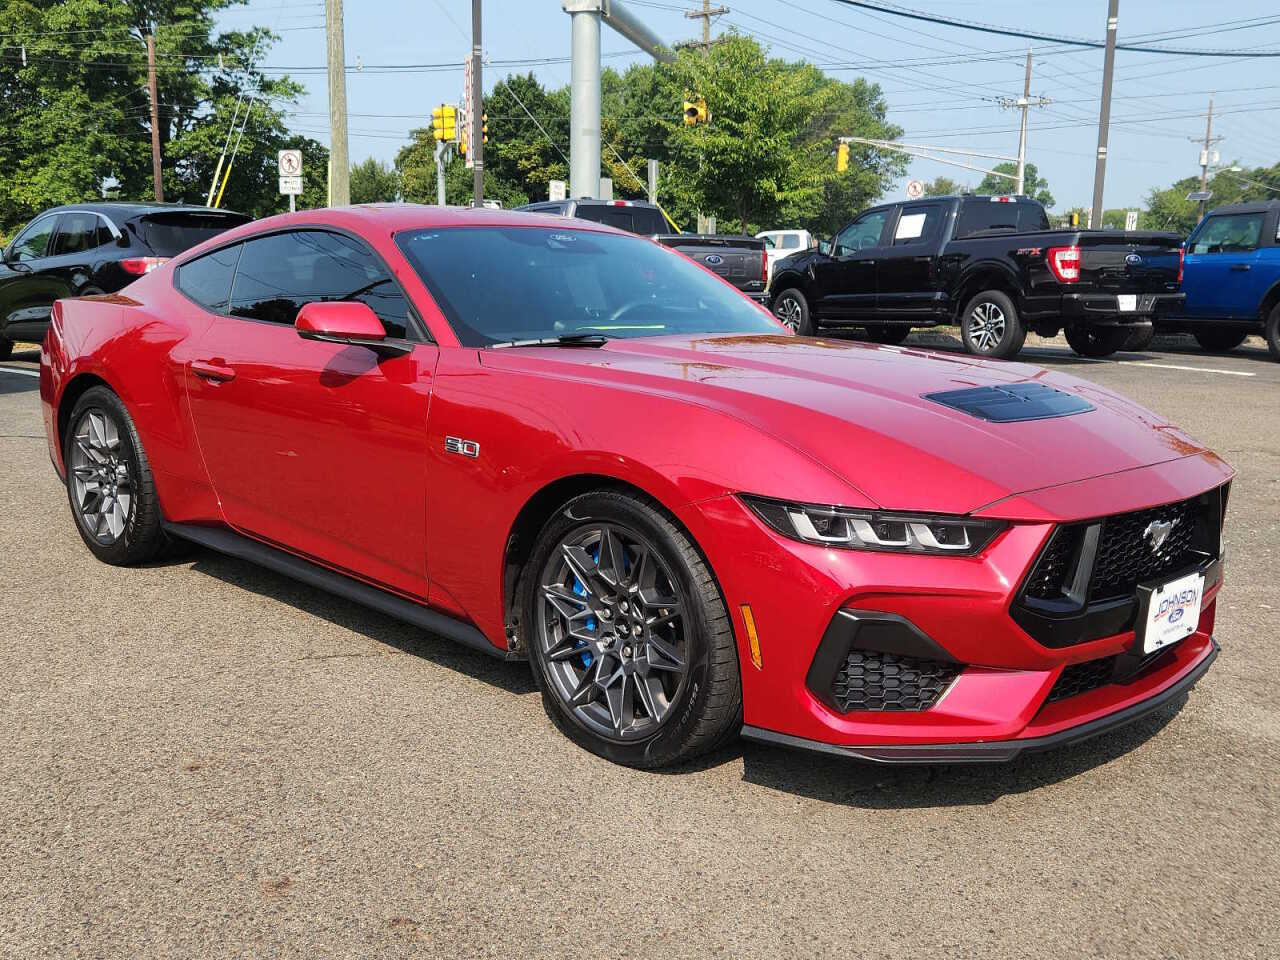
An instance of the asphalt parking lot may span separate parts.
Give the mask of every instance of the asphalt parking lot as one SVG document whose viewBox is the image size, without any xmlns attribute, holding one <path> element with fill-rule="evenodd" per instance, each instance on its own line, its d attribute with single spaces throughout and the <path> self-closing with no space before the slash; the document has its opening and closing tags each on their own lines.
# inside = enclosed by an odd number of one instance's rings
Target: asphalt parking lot
<svg viewBox="0 0 1280 960">
<path fill-rule="evenodd" d="M 1280 367 L 1255 337 L 1226 356 L 1157 340 L 1158 351 L 1086 362 L 1057 341 L 1030 343 L 1022 359 L 1063 369 L 1126 393 L 1204 439 L 1238 469 L 1227 530 L 1229 569 L 1216 629 L 1223 655 L 1190 696 L 1137 725 L 1078 747 L 993 768 L 883 768 L 741 743 L 674 773 L 641 773 L 613 766 L 578 749 L 551 727 L 524 664 L 502 664 L 241 562 L 206 553 L 134 571 L 100 565 L 80 543 L 45 450 L 31 350 L 0 366 L 0 671 L 0 902 L 0 955 L 8 957 L 542 956 L 787 957 L 1274 957 L 1280 954 L 1280 699 L 1275 671 L 1280 611 Z M 910 343 L 948 346 L 948 338 L 915 336 Z"/>
</svg>

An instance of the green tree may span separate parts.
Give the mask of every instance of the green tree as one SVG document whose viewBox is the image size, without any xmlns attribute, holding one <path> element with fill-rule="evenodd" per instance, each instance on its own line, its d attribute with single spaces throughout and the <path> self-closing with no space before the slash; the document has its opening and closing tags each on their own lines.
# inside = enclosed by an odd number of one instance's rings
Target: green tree
<svg viewBox="0 0 1280 960">
<path fill-rule="evenodd" d="M 1035 164 L 1026 163 L 1024 173 L 1024 185 L 1023 194 L 1039 202 L 1047 209 L 1052 208 L 1055 204 L 1055 200 L 1046 181 L 1039 174 Z M 976 189 L 976 193 L 982 195 L 989 194 L 1000 195 L 1012 193 L 1016 185 L 1014 180 L 987 174 Z M 1016 174 L 1016 164 L 1012 162 L 1002 162 L 991 169 L 1010 174 Z"/>
<path fill-rule="evenodd" d="M 101 197 L 108 186 L 122 199 L 144 199 L 151 195 L 150 121 L 146 79 L 146 35 L 156 36 L 161 148 L 166 199 L 204 202 L 237 103 L 253 96 L 223 204 L 255 215 L 282 208 L 275 178 L 275 151 L 299 140 L 288 134 L 282 111 L 300 95 L 301 87 L 287 77 L 267 77 L 259 66 L 274 38 L 265 28 L 216 32 L 215 15 L 243 0 L 7 0 L 0 4 L 0 149 L 0 229 L 10 228 L 52 204 Z M 310 156 L 323 153 L 313 141 L 303 140 Z"/>
<path fill-rule="evenodd" d="M 395 202 L 399 197 L 400 189 L 398 173 L 393 167 L 370 156 L 364 161 L 352 167 L 350 175 L 350 194 L 352 203 L 376 203 Z"/>
<path fill-rule="evenodd" d="M 946 176 L 938 176 L 934 180 L 923 183 L 925 197 L 961 195 L 972 192 L 969 188 Z"/>
<path fill-rule="evenodd" d="M 1263 201 L 1280 197 L 1280 163 L 1267 167 L 1220 170 L 1210 177 L 1207 186 L 1212 195 L 1205 209 L 1234 203 Z M 1173 231 L 1187 236 L 1200 219 L 1200 204 L 1186 199 L 1188 194 L 1200 190 L 1199 177 L 1186 177 L 1163 189 L 1152 189 L 1147 198 L 1147 213 L 1142 220 L 1144 228 Z"/>
</svg>

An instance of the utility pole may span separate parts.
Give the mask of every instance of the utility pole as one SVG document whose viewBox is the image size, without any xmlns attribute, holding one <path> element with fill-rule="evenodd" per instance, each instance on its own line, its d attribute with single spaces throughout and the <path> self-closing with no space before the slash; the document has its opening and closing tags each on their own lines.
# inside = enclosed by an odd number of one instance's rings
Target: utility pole
<svg viewBox="0 0 1280 960">
<path fill-rule="evenodd" d="M 1003 98 L 999 101 L 1002 108 L 1021 110 L 1020 132 L 1014 191 L 1016 195 L 1023 195 L 1025 191 L 1026 144 L 1027 138 L 1028 112 L 1031 106 L 1042 107 L 1052 103 L 1051 99 L 1041 96 L 1032 98 L 1030 94 L 1032 63 L 1032 52 L 1027 50 L 1023 96 L 1017 99 Z"/>
<path fill-rule="evenodd" d="M 471 95 L 472 109 L 465 121 L 470 125 L 471 139 L 469 146 L 474 160 L 473 203 L 475 207 L 483 206 L 484 185 L 483 180 L 483 155 L 484 151 L 483 130 L 482 35 L 482 0 L 472 0 L 472 88 Z"/>
<path fill-rule="evenodd" d="M 704 59 L 709 57 L 711 45 L 711 21 L 713 17 L 730 13 L 729 7 L 719 6 L 712 8 L 710 0 L 703 0 L 702 9 L 685 11 L 684 16 L 689 19 L 702 19 L 702 39 L 700 44 L 694 43 L 688 45 L 698 45 L 702 48 Z"/>
<path fill-rule="evenodd" d="M 350 170 L 348 144 L 343 13 L 342 0 L 325 0 L 330 131 L 330 179 L 329 190 L 331 206 L 345 206 L 350 204 Z"/>
<path fill-rule="evenodd" d="M 157 202 L 163 202 L 162 168 L 161 159 L 158 103 L 154 35 L 149 33 L 146 38 L 148 59 L 148 87 L 150 103 L 150 116 L 152 151 L 154 197 Z"/>
<path fill-rule="evenodd" d="M 1101 228 L 1103 212 L 1103 200 L 1111 102 L 1118 21 L 1119 0 L 1109 0 L 1102 94 L 1098 130 L 1098 140 L 1094 190 L 1090 221 L 1090 228 Z"/>
<path fill-rule="evenodd" d="M 1200 159 L 1201 172 L 1200 191 L 1203 194 L 1207 192 L 1207 176 L 1209 167 L 1213 158 L 1211 154 L 1211 147 L 1222 140 L 1222 136 L 1216 137 L 1212 136 L 1213 94 L 1209 100 L 1205 134 Z M 1199 210 L 1200 218 L 1204 216 L 1208 198 L 1200 199 Z"/>
</svg>

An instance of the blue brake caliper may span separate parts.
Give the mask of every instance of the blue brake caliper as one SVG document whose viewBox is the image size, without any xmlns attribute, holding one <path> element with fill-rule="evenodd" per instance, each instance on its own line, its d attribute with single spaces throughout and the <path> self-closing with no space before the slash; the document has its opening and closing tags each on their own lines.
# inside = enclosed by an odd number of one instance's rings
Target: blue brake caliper
<svg viewBox="0 0 1280 960">
<path fill-rule="evenodd" d="M 577 579 L 571 575 L 570 580 L 571 589 L 575 594 L 585 597 L 587 593 L 586 589 Z M 584 669 L 590 667 L 595 658 L 591 650 L 584 650 L 581 655 L 581 661 Z M 586 620 L 586 630 L 593 632 L 597 629 L 597 623 L 594 616 L 589 616 Z M 578 640 L 574 645 L 579 648 L 586 647 L 588 643 L 584 640 Z M 592 557 L 598 562 L 599 552 L 598 544 L 593 550 Z"/>
</svg>

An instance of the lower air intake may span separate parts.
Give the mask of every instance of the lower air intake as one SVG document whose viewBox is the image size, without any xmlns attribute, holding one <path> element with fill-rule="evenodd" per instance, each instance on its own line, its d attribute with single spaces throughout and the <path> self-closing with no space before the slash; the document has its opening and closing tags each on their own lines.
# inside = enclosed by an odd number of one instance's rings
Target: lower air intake
<svg viewBox="0 0 1280 960">
<path fill-rule="evenodd" d="M 933 706 L 963 669 L 961 664 L 921 659 L 873 651 L 851 650 L 835 675 L 832 690 L 832 699 L 840 712 L 863 711 L 921 711 Z"/>
</svg>

